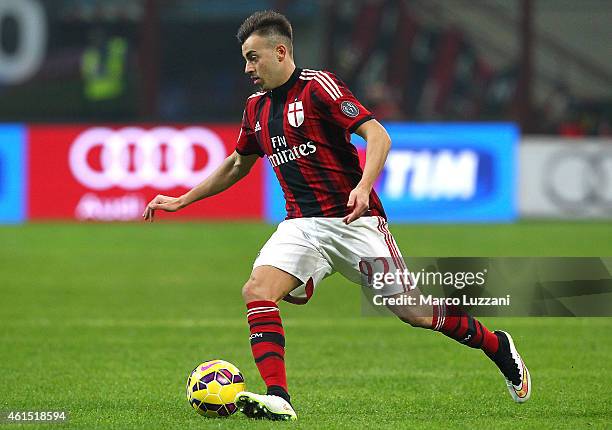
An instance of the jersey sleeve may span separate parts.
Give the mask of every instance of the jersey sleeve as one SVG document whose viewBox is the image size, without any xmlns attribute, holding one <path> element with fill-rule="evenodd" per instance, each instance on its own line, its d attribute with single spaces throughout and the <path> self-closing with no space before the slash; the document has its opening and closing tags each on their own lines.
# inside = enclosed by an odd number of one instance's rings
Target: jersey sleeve
<svg viewBox="0 0 612 430">
<path fill-rule="evenodd" d="M 244 109 L 240 132 L 238 137 L 236 146 L 235 151 L 239 154 L 244 156 L 249 155 L 257 154 L 259 157 L 263 157 L 264 154 L 259 145 L 256 138 L 255 133 L 252 127 L 250 126 L 247 115 L 247 108 Z"/>
<path fill-rule="evenodd" d="M 342 128 L 352 133 L 362 124 L 373 118 L 372 113 L 361 104 L 344 83 L 333 74 L 329 72 L 320 71 L 313 75 L 312 82 L 312 94 L 314 101 L 315 110 L 323 119 L 333 123 Z"/>
</svg>

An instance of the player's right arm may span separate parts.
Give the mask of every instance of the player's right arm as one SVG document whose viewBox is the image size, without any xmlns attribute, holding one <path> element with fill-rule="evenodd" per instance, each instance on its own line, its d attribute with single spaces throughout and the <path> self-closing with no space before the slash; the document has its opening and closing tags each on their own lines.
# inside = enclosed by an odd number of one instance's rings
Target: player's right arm
<svg viewBox="0 0 612 430">
<path fill-rule="evenodd" d="M 157 195 L 147 206 L 143 214 L 144 220 L 152 222 L 154 221 L 155 210 L 163 210 L 169 212 L 174 212 L 202 199 L 215 195 L 227 189 L 248 174 L 252 167 L 259 157 L 257 154 L 249 155 L 242 155 L 235 151 L 231 155 L 227 157 L 219 167 L 209 176 L 199 184 L 183 195 L 178 197 L 173 197 L 162 195 Z"/>
</svg>

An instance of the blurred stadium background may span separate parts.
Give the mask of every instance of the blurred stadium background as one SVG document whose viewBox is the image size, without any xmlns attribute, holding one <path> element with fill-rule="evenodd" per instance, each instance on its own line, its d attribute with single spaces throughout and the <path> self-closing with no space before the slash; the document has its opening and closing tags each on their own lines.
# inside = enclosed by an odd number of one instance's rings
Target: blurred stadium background
<svg viewBox="0 0 612 430">
<path fill-rule="evenodd" d="M 293 22 L 298 65 L 335 71 L 380 120 L 392 125 L 395 146 L 379 186 L 393 221 L 516 221 L 519 217 L 572 218 L 609 218 L 612 214 L 612 159 L 610 155 L 612 104 L 611 5 L 606 1 L 534 0 L 286 1 L 109 0 L 1 0 L 0 5 L 0 118 L 1 122 L 0 222 L 59 219 L 112 221 L 137 219 L 146 201 L 157 192 L 180 193 L 211 171 L 233 148 L 245 99 L 254 89 L 243 73 L 243 61 L 234 35 L 243 18 L 256 9 L 274 8 L 287 14 Z M 254 173 L 232 192 L 178 215 L 193 218 L 276 220 L 283 218 L 283 208 L 265 162 L 259 163 Z M 421 128 L 417 124 L 434 122 L 438 126 Z M 53 192 L 62 192 L 59 202 Z"/>
<path fill-rule="evenodd" d="M 523 256 L 612 256 L 612 2 L 600 0 L 322 0 L 318 1 L 116 0 L 0 0 L 0 340 L 0 409 L 69 409 L 76 428 L 184 428 L 199 419 L 182 399 L 182 381 L 197 362 L 219 357 L 236 363 L 258 389 L 257 371 L 251 360 L 239 291 L 257 252 L 284 214 L 284 202 L 265 159 L 257 163 L 252 173 L 228 192 L 173 215 L 162 214 L 153 226 L 137 223 L 147 201 L 158 193 L 177 195 L 199 182 L 233 150 L 246 97 L 252 92 L 234 33 L 244 18 L 256 10 L 272 8 L 287 14 L 294 26 L 297 66 L 335 71 L 389 129 L 394 145 L 378 187 L 404 255 Z M 337 276 L 329 279 L 308 308 L 282 307 L 290 331 L 288 365 L 304 428 L 369 427 L 375 412 L 386 417 L 376 428 L 414 427 L 604 427 L 611 423 L 610 318 L 539 318 L 487 319 L 490 325 L 511 330 L 533 372 L 537 391 L 531 403 L 519 410 L 509 403 L 498 375 L 475 354 L 423 332 L 398 329 L 394 321 L 359 317 L 359 291 Z M 401 393 L 419 394 L 421 402 L 405 405 Z M 371 395 L 394 387 L 390 397 Z M 336 368 L 354 369 L 341 377 Z"/>
</svg>

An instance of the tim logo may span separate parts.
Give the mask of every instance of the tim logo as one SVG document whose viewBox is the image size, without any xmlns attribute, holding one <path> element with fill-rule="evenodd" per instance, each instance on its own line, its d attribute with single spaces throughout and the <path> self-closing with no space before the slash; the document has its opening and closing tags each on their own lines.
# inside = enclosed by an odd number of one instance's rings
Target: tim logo
<svg viewBox="0 0 612 430">
<path fill-rule="evenodd" d="M 382 190 L 386 198 L 394 200 L 438 201 L 451 200 L 465 201 L 474 199 L 490 193 L 492 186 L 492 161 L 490 155 L 470 149 L 458 150 L 442 149 L 444 150 L 398 150 L 390 152 L 385 167 L 385 175 Z"/>
</svg>

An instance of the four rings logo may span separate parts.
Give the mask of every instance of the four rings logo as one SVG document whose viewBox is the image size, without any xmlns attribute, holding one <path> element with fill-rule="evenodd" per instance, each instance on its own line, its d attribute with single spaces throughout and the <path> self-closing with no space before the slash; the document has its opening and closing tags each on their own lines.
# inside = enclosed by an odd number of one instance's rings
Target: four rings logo
<svg viewBox="0 0 612 430">
<path fill-rule="evenodd" d="M 544 189 L 553 203 L 569 212 L 578 214 L 590 209 L 595 208 L 612 211 L 612 151 L 604 151 L 592 152 L 572 150 L 555 153 L 548 161 L 544 171 L 549 172 L 544 178 Z"/>
<path fill-rule="evenodd" d="M 201 127 L 191 127 L 180 130 L 168 127 L 159 127 L 147 130 L 139 127 L 127 127 L 116 130 L 108 128 L 99 127 L 89 129 L 78 136 L 70 148 L 69 163 L 72 173 L 81 184 L 94 190 L 104 190 L 115 186 L 129 190 L 133 190 L 148 186 L 159 189 L 168 189 L 179 186 L 190 188 L 196 185 L 218 167 L 227 156 L 225 147 L 221 139 L 211 130 Z M 205 161 L 203 167 L 197 168 L 196 152 L 205 152 Z"/>
</svg>

